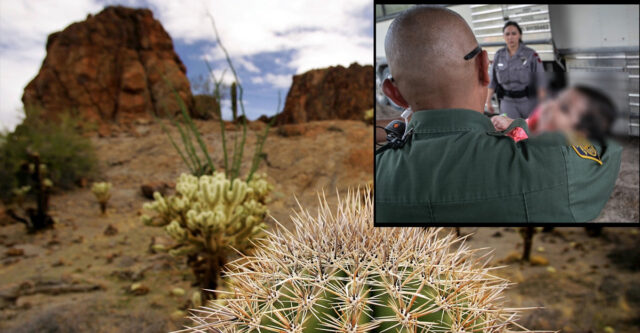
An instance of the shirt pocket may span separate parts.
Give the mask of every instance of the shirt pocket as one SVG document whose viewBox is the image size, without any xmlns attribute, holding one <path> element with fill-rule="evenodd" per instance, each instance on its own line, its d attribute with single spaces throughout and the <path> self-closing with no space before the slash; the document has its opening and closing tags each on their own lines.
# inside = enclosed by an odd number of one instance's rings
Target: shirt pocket
<svg viewBox="0 0 640 333">
<path fill-rule="evenodd" d="M 509 73 L 506 66 L 502 65 L 504 66 L 498 66 L 496 69 L 496 74 L 498 83 L 500 83 L 502 85 L 509 83 Z"/>
<path fill-rule="evenodd" d="M 520 65 L 513 69 L 513 81 L 524 85 L 529 85 L 529 84 L 531 80 L 531 73 L 529 67 L 529 66 L 526 66 Z"/>
</svg>

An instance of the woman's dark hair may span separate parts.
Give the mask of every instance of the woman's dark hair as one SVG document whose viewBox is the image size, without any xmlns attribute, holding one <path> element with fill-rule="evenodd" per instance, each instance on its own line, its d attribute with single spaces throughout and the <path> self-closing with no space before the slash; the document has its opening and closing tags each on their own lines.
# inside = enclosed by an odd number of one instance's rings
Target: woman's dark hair
<svg viewBox="0 0 640 333">
<path fill-rule="evenodd" d="M 571 88 L 587 98 L 587 108 L 585 113 L 578 124 L 577 129 L 585 131 L 590 139 L 596 140 L 603 144 L 604 138 L 610 135 L 612 126 L 617 114 L 615 105 L 609 97 L 602 91 L 589 87 L 581 85 L 576 85 Z"/>
<path fill-rule="evenodd" d="M 503 29 L 503 34 L 506 27 L 511 26 L 512 26 L 516 27 L 522 37 L 522 30 L 520 26 L 516 22 L 512 21 L 508 21 L 504 24 Z M 522 44 L 523 42 L 521 36 L 519 39 L 519 43 Z"/>
</svg>

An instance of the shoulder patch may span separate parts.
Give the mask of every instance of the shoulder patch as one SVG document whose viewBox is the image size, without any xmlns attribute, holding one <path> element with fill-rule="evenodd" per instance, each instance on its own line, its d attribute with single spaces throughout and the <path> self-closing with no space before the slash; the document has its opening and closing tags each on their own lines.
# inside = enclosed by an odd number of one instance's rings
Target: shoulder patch
<svg viewBox="0 0 640 333">
<path fill-rule="evenodd" d="M 542 62 L 537 52 L 534 52 L 533 54 L 534 58 L 538 61 L 537 62 L 541 63 Z"/>
<path fill-rule="evenodd" d="M 594 146 L 589 143 L 585 143 L 587 144 L 576 145 L 572 145 L 573 150 L 577 153 L 578 156 L 584 159 L 589 159 L 594 161 L 601 165 L 603 164 L 598 155 L 597 151 Z"/>
</svg>

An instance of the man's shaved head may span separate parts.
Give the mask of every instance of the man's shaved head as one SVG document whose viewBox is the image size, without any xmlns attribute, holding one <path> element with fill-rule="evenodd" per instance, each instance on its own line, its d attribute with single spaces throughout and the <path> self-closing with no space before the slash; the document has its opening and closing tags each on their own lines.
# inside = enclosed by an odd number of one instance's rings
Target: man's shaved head
<svg viewBox="0 0 640 333">
<path fill-rule="evenodd" d="M 462 17 L 456 13 L 443 7 L 423 6 L 417 6 L 404 12 L 393 21 L 387 33 L 385 43 L 385 50 L 391 74 L 399 91 L 405 99 L 412 107 L 420 109 L 435 102 L 440 104 L 467 96 L 473 89 L 478 87 L 479 81 L 476 58 L 465 60 L 463 57 L 479 46 L 471 29 Z M 448 107 L 461 107 L 456 104 Z"/>
</svg>

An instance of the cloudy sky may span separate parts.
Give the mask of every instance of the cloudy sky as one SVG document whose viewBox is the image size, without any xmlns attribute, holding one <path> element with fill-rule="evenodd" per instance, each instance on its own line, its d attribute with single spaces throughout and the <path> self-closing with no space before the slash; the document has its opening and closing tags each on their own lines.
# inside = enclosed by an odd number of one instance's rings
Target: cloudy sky
<svg viewBox="0 0 640 333">
<path fill-rule="evenodd" d="M 218 75 L 226 66 L 221 49 L 217 47 L 207 11 L 213 14 L 223 43 L 231 55 L 245 90 L 245 107 L 250 120 L 264 114 L 275 114 L 279 90 L 282 94 L 283 103 L 291 83 L 291 76 L 316 68 L 338 65 L 347 66 L 352 63 L 371 64 L 373 59 L 373 2 L 369 0 L 305 0 L 272 0 L 268 1 L 252 0 L 172 0 L 54 0 L 0 0 L 0 129 L 12 129 L 22 118 L 21 98 L 24 87 L 35 77 L 46 54 L 45 45 L 49 33 L 62 30 L 73 22 L 84 20 L 89 13 L 96 14 L 108 5 L 118 4 L 133 7 L 149 7 L 173 39 L 176 51 L 187 67 L 187 75 L 190 79 L 208 76 L 204 59 L 209 60 Z M 230 83 L 232 76 L 227 72 L 224 80 Z M 231 112 L 225 108 L 224 112 L 227 116 Z"/>
</svg>

